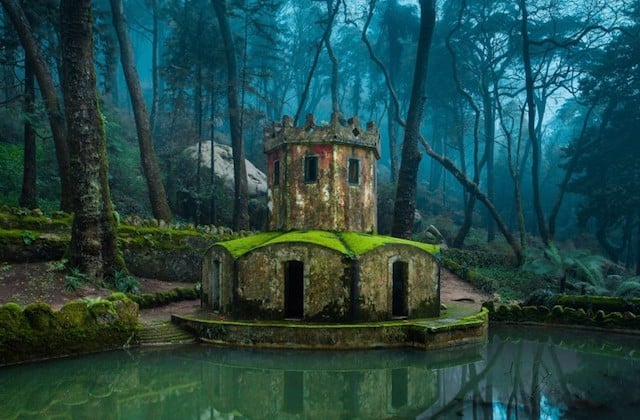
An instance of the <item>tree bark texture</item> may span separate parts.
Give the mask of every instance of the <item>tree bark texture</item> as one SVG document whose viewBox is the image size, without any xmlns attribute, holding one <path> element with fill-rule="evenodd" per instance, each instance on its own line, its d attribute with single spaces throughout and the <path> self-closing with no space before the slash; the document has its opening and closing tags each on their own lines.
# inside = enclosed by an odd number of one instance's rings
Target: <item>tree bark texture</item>
<svg viewBox="0 0 640 420">
<path fill-rule="evenodd" d="M 241 120 L 241 111 L 238 98 L 238 77 L 235 47 L 227 13 L 227 0 L 211 0 L 219 24 L 221 35 L 223 40 L 227 65 L 227 78 L 228 82 L 227 93 L 231 132 L 232 151 L 234 166 L 234 229 L 239 230 L 249 230 L 248 199 L 248 186 Z"/>
<path fill-rule="evenodd" d="M 37 179 L 36 148 L 36 133 L 31 121 L 33 117 L 35 109 L 34 103 L 35 97 L 35 81 L 31 65 L 28 58 L 25 59 L 24 82 L 24 104 L 23 108 L 25 116 L 24 129 L 24 147 L 23 170 L 23 177 L 21 194 L 19 198 L 19 206 L 32 209 L 37 208 L 37 192 L 36 183 Z"/>
<path fill-rule="evenodd" d="M 67 134 L 63 112 L 60 107 L 54 82 L 46 60 L 43 58 L 32 32 L 31 27 L 19 3 L 15 0 L 0 0 L 5 11 L 16 31 L 26 55 L 33 66 L 33 70 L 41 90 L 41 94 L 45 101 L 45 105 L 53 137 L 61 187 L 60 209 L 67 212 L 72 211 L 72 190 L 70 180 L 69 148 L 67 144 Z"/>
<path fill-rule="evenodd" d="M 435 0 L 420 0 L 421 17 L 419 38 L 410 103 L 407 118 L 401 157 L 401 163 L 398 176 L 392 231 L 393 236 L 404 238 L 412 238 L 416 201 L 417 177 L 421 156 L 418 146 L 418 141 L 420 137 L 420 129 L 426 102 L 426 85 L 429 51 L 436 19 L 435 6 Z"/>
<path fill-rule="evenodd" d="M 160 172 L 153 144 L 150 123 L 142 91 L 131 44 L 123 11 L 122 0 L 110 0 L 111 5 L 113 22 L 119 42 L 123 69 L 131 100 L 135 119 L 140 153 L 140 157 L 147 186 L 152 213 L 156 219 L 170 222 L 172 218 Z"/>
<path fill-rule="evenodd" d="M 116 268 L 117 251 L 116 242 L 115 221 L 110 196 L 107 176 L 108 168 L 106 152 L 106 140 L 102 116 L 99 109 L 94 64 L 93 33 L 91 10 L 91 0 L 62 0 L 60 4 L 62 57 L 63 61 L 63 88 L 65 111 L 68 129 L 68 137 L 74 188 L 73 200 L 74 218 L 72 228 L 72 235 L 68 254 L 69 266 L 78 268 L 92 279 L 97 280 L 113 274 Z"/>
</svg>

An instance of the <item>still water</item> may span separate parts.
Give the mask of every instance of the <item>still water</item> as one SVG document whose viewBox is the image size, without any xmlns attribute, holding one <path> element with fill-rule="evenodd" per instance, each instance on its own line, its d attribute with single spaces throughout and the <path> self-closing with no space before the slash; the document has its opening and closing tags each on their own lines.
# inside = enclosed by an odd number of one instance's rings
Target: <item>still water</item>
<svg viewBox="0 0 640 420">
<path fill-rule="evenodd" d="M 638 418 L 640 411 L 640 337 L 608 335 L 583 331 L 552 330 L 537 328 L 493 328 L 487 345 L 428 352 L 412 350 L 386 350 L 331 352 L 270 351 L 220 348 L 204 345 L 136 349 L 0 368 L 0 418 L 139 419 L 223 419 L 245 418 L 294 419 L 462 418 L 523 419 L 590 418 Z"/>
</svg>

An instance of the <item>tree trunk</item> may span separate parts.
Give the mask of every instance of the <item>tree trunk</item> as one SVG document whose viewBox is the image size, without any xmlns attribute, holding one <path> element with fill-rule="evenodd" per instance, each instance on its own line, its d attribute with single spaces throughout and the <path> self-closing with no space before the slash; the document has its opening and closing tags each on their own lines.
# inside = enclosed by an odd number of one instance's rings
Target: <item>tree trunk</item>
<svg viewBox="0 0 640 420">
<path fill-rule="evenodd" d="M 636 232 L 636 251 L 635 272 L 636 276 L 640 276 L 640 210 L 639 210 L 637 215 L 636 216 L 638 224 Z"/>
<path fill-rule="evenodd" d="M 539 233 L 544 244 L 548 246 L 551 240 L 548 233 L 540 196 L 539 174 L 540 170 L 541 154 L 541 145 L 535 128 L 536 118 L 536 113 L 534 93 L 534 81 L 531 63 L 530 45 L 528 34 L 528 17 L 527 8 L 525 0 L 520 0 L 520 7 L 522 15 L 522 22 L 521 29 L 523 53 L 523 61 L 525 76 L 525 82 L 526 98 L 528 114 L 528 132 L 532 147 L 532 179 L 533 201 Z"/>
<path fill-rule="evenodd" d="M 136 125 L 141 161 L 147 185 L 152 213 L 156 219 L 170 222 L 173 218 L 168 204 L 165 190 L 162 181 L 159 167 L 153 145 L 151 129 L 138 74 L 123 12 L 122 0 L 110 0 L 111 5 L 113 22 L 119 41 L 122 65 L 132 104 Z"/>
<path fill-rule="evenodd" d="M 454 248 L 462 248 L 465 240 L 469 233 L 472 226 L 473 220 L 473 212 L 475 207 L 475 203 L 476 199 L 474 195 L 465 193 L 466 198 L 465 202 L 464 217 L 463 222 L 460 227 L 455 237 L 451 246 Z"/>
<path fill-rule="evenodd" d="M 389 149 L 390 161 L 390 182 L 393 183 L 397 182 L 398 168 L 397 145 L 398 129 L 396 122 L 396 116 L 398 115 L 399 111 L 396 110 L 396 106 L 395 101 L 391 100 L 390 109 L 388 113 L 388 119 L 387 123 L 388 127 Z"/>
<path fill-rule="evenodd" d="M 340 113 L 339 104 L 338 92 L 339 78 L 339 63 L 331 43 L 330 38 L 331 38 L 332 26 L 331 22 L 328 27 L 329 32 L 325 38 L 325 44 L 328 55 L 332 64 L 331 83 L 331 93 L 332 113 Z M 331 15 L 332 9 L 332 4 L 334 0 L 326 0 L 327 8 L 327 13 Z M 337 0 L 338 4 L 341 1 Z"/>
<path fill-rule="evenodd" d="M 436 18 L 435 7 L 435 0 L 420 0 L 421 17 L 420 30 L 413 81 L 411 98 L 407 118 L 399 173 L 396 194 L 392 232 L 393 236 L 405 238 L 410 238 L 413 232 L 413 228 L 416 205 L 417 176 L 421 157 L 418 147 L 418 141 L 420 137 L 420 129 L 426 102 L 426 84 L 429 52 Z"/>
<path fill-rule="evenodd" d="M 495 198 L 494 189 L 494 157 L 495 135 L 495 115 L 493 105 L 493 100 L 489 91 L 488 87 L 483 85 L 483 97 L 484 131 L 486 164 L 487 170 L 486 174 L 487 196 L 490 201 L 494 202 Z M 488 210 L 486 215 L 487 237 L 487 242 L 491 242 L 495 240 L 495 223 Z"/>
<path fill-rule="evenodd" d="M 65 124 L 64 115 L 60 107 L 54 82 L 46 60 L 42 57 L 28 21 L 20 5 L 14 0 L 0 0 L 17 33 L 26 55 L 33 66 L 33 70 L 40 87 L 41 94 L 45 101 L 45 105 L 54 141 L 61 187 L 60 209 L 67 212 L 72 211 L 72 190 L 70 182 L 69 163 L 69 148 L 67 144 L 67 134 Z"/>
<path fill-rule="evenodd" d="M 60 5 L 61 27 L 61 40 L 63 63 L 63 87 L 65 111 L 69 133 L 69 145 L 74 188 L 73 203 L 74 217 L 68 255 L 69 265 L 78 268 L 92 279 L 99 280 L 114 273 L 116 269 L 116 261 L 122 261 L 117 254 L 115 224 L 108 183 L 108 168 L 106 152 L 106 139 L 102 117 L 99 109 L 94 64 L 93 33 L 93 21 L 91 15 L 91 0 L 62 0 Z"/>
<path fill-rule="evenodd" d="M 35 109 L 34 105 L 35 95 L 35 81 L 31 65 L 28 58 L 25 59 L 24 82 L 24 104 L 23 108 L 25 116 L 24 129 L 24 153 L 23 178 L 21 194 L 19 198 L 19 204 L 21 207 L 33 209 L 37 207 L 36 188 L 37 173 L 36 154 L 36 133 L 30 119 L 33 118 Z"/>
<path fill-rule="evenodd" d="M 152 18 L 153 20 L 152 27 L 152 98 L 150 116 L 149 121 L 152 137 L 155 137 L 156 131 L 156 123 L 159 105 L 159 60 L 158 56 L 159 44 L 159 26 L 158 17 L 159 13 L 158 6 L 158 0 L 151 0 L 152 10 Z"/>
<path fill-rule="evenodd" d="M 227 90 L 229 112 L 230 118 L 232 149 L 234 168 L 234 230 L 249 230 L 248 197 L 248 189 L 245 156 L 239 103 L 238 98 L 238 81 L 235 48 L 227 13 L 227 0 L 212 0 L 212 4 L 215 11 L 224 45 L 227 64 L 227 79 L 228 83 Z"/>
</svg>

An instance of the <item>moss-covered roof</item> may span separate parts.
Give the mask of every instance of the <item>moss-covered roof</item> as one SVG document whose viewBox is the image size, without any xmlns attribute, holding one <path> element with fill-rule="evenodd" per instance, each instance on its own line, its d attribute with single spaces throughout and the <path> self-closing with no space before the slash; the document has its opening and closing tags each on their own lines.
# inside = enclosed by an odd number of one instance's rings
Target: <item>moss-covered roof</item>
<svg viewBox="0 0 640 420">
<path fill-rule="evenodd" d="M 419 248 L 431 254 L 436 254 L 440 252 L 440 246 L 407 240 L 388 236 L 376 235 L 354 232 L 335 232 L 315 230 L 307 231 L 275 232 L 268 232 L 242 238 L 215 243 L 216 245 L 224 247 L 235 260 L 253 250 L 270 245 L 285 243 L 306 243 L 321 246 L 335 251 L 341 254 L 351 257 L 359 256 L 385 245 L 406 245 Z"/>
</svg>

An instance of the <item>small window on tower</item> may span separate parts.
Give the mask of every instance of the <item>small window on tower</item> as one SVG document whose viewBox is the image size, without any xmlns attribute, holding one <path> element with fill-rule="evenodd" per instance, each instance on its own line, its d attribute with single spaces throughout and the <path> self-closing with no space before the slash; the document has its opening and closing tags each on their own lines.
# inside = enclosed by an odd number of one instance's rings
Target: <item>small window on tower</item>
<svg viewBox="0 0 640 420">
<path fill-rule="evenodd" d="M 304 162 L 304 179 L 306 183 L 312 183 L 318 180 L 318 156 L 306 156 Z"/>
<path fill-rule="evenodd" d="M 359 184 L 359 160 L 354 158 L 350 158 L 348 162 L 348 180 L 349 184 L 351 184 L 355 185 Z"/>
<path fill-rule="evenodd" d="M 280 184 L 280 167 L 279 160 L 275 160 L 274 162 L 273 171 L 273 185 L 276 186 Z"/>
</svg>

